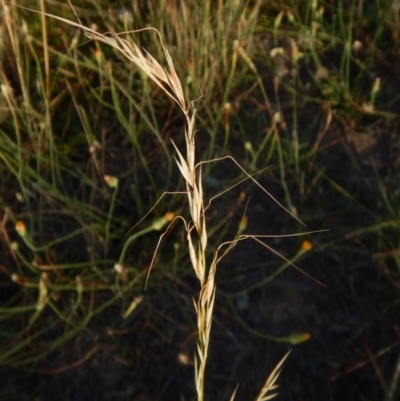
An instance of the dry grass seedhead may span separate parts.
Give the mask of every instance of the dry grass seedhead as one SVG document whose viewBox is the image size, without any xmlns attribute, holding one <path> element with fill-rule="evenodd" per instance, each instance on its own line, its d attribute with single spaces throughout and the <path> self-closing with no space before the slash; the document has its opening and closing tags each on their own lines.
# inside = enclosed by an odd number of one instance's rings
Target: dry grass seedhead
<svg viewBox="0 0 400 401">
<path fill-rule="evenodd" d="M 198 332 L 197 355 L 195 359 L 195 382 L 199 401 L 204 401 L 204 392 L 205 372 L 216 291 L 215 278 L 217 264 L 241 238 L 236 238 L 221 257 L 216 251 L 210 267 L 207 270 L 206 261 L 207 233 L 203 194 L 201 164 L 206 162 L 196 164 L 195 157 L 195 131 L 194 127 L 196 111 L 192 104 L 185 99 L 180 80 L 176 73 L 173 61 L 157 29 L 149 28 L 128 32 L 124 34 L 150 30 L 157 34 L 165 56 L 167 68 L 163 67 L 154 57 L 145 50 L 141 50 L 133 40 L 128 40 L 113 32 L 103 34 L 85 26 L 78 19 L 78 23 L 53 15 L 41 12 L 42 16 L 46 15 L 83 30 L 87 37 L 91 40 L 97 40 L 114 48 L 137 66 L 167 94 L 180 108 L 184 114 L 186 119 L 185 139 L 186 145 L 186 155 L 182 154 L 176 144 L 172 141 L 176 154 L 175 159 L 178 167 L 186 183 L 186 193 L 188 197 L 190 214 L 192 221 L 187 221 L 183 216 L 176 216 L 171 223 L 177 219 L 182 219 L 186 230 L 190 258 L 192 265 L 200 284 L 200 292 L 198 300 L 194 302 L 197 319 Z M 283 359 L 268 379 L 257 401 L 267 400 L 266 393 L 275 387 L 274 384 L 278 376 Z M 197 232 L 196 237 L 200 239 L 195 242 L 192 236 L 193 229 Z M 249 178 L 259 185 L 251 176 L 245 172 Z M 241 170 L 245 170 L 234 160 Z"/>
</svg>

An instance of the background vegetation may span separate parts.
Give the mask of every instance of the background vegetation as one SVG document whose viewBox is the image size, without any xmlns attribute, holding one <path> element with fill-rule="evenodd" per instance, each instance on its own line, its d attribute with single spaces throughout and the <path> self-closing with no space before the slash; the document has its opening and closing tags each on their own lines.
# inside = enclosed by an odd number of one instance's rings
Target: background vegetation
<svg viewBox="0 0 400 401">
<path fill-rule="evenodd" d="M 216 274 L 217 290 L 206 387 L 207 398 L 228 399 L 238 382 L 237 400 L 254 399 L 267 374 L 288 349 L 292 349 L 280 378 L 280 400 L 394 400 L 399 398 L 400 362 L 399 266 L 400 136 L 400 5 L 397 0 L 261 1 L 156 0 L 138 1 L 75 0 L 76 12 L 84 24 L 100 31 L 125 31 L 153 26 L 161 31 L 189 99 L 197 99 L 197 157 L 202 160 L 231 155 L 251 173 L 269 167 L 255 176 L 276 199 L 308 226 L 304 227 L 247 180 L 213 202 L 208 218 L 210 252 L 237 232 L 277 235 L 266 243 L 314 279 L 302 274 L 273 252 L 252 242 L 239 244 L 219 266 Z M 124 400 L 194 399 L 193 362 L 196 333 L 196 319 L 192 300 L 199 288 L 187 253 L 184 228 L 175 223 L 164 237 L 145 292 L 145 282 L 157 242 L 171 216 L 187 212 L 185 195 L 165 195 L 146 219 L 130 231 L 164 193 L 186 190 L 174 161 L 171 139 L 180 147 L 184 146 L 184 120 L 177 107 L 144 74 L 107 45 L 87 41 L 80 30 L 2 2 L 0 57 L 0 256 L 0 337 L 1 399 Z M 205 166 L 203 181 L 206 200 L 246 178 L 229 160 Z M 31 0 L 22 5 L 76 20 L 69 5 L 63 2 Z M 154 35 L 145 31 L 133 39 L 160 60 L 163 56 Z M 329 232 L 285 238 L 278 236 L 326 228 Z"/>
</svg>

